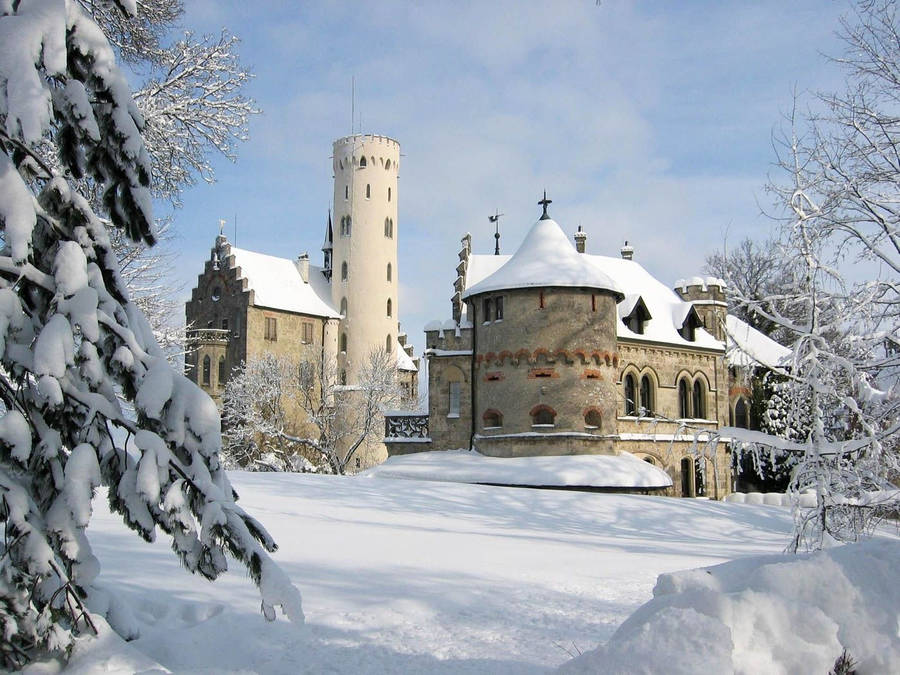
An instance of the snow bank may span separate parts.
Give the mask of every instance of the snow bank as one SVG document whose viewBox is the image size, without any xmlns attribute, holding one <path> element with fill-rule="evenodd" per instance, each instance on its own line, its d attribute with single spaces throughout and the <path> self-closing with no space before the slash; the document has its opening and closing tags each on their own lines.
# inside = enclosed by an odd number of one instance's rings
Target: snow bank
<svg viewBox="0 0 900 675">
<path fill-rule="evenodd" d="M 653 598 L 623 623 L 607 644 L 564 665 L 560 672 L 569 673 L 792 673 L 827 673 L 845 648 L 856 662 L 858 675 L 900 672 L 900 635 L 897 630 L 900 593 L 896 572 L 900 567 L 900 541 L 893 539 L 853 544 L 812 554 L 751 557 L 708 568 L 659 575 Z"/>
<path fill-rule="evenodd" d="M 455 450 L 415 453 L 390 457 L 382 464 L 367 471 L 363 475 L 380 477 L 466 483 L 532 486 L 568 486 L 620 488 L 656 488 L 672 486 L 672 480 L 664 471 L 628 453 L 617 455 L 579 455 L 503 458 L 487 457 L 475 451 Z"/>
</svg>

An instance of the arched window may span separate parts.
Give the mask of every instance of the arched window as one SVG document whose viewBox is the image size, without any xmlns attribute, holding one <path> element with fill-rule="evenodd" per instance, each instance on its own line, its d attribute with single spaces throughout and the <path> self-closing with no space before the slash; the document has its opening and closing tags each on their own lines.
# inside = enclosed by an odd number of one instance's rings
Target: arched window
<svg viewBox="0 0 900 675">
<path fill-rule="evenodd" d="M 705 419 L 706 415 L 705 404 L 705 396 L 704 387 L 702 381 L 698 379 L 694 382 L 693 389 L 693 417 L 700 419 Z"/>
<path fill-rule="evenodd" d="M 341 299 L 340 308 L 340 313 L 345 317 L 347 316 L 348 304 L 346 297 L 345 297 Z"/>
<path fill-rule="evenodd" d="M 596 408 L 591 408 L 586 410 L 584 416 L 585 426 L 590 428 L 599 429 L 602 425 L 602 413 Z"/>
<path fill-rule="evenodd" d="M 483 413 L 483 428 L 499 428 L 503 426 L 502 419 L 502 414 L 498 411 L 494 409 L 489 409 Z"/>
<path fill-rule="evenodd" d="M 226 375 L 226 362 L 224 356 L 220 356 L 218 363 L 218 386 L 222 387 L 225 385 Z"/>
<path fill-rule="evenodd" d="M 645 375 L 641 378 L 640 387 L 640 405 L 646 414 L 653 412 L 652 387 L 651 378 L 647 375 Z"/>
<path fill-rule="evenodd" d="M 389 297 L 386 304 L 386 309 L 387 317 L 392 317 L 392 301 Z"/>
<path fill-rule="evenodd" d="M 690 395 L 688 389 L 688 385 L 686 379 L 681 379 L 678 384 L 679 418 L 690 418 Z"/>
<path fill-rule="evenodd" d="M 389 283 L 392 279 L 392 267 L 391 263 L 387 263 L 386 272 L 386 278 Z"/>
<path fill-rule="evenodd" d="M 680 461 L 681 475 L 681 497 L 692 497 L 696 496 L 694 478 L 694 463 L 691 458 L 685 457 Z"/>
<path fill-rule="evenodd" d="M 346 261 L 341 263 L 341 280 L 344 281 L 348 280 L 348 266 Z"/>
<path fill-rule="evenodd" d="M 389 354 L 391 351 L 392 344 L 392 340 L 390 335 L 387 335 L 386 338 L 385 346 L 386 348 L 386 352 Z"/>
<path fill-rule="evenodd" d="M 633 416 L 637 414 L 637 403 L 635 377 L 631 374 L 625 375 L 624 386 L 625 408 L 625 416 Z"/>
<path fill-rule="evenodd" d="M 390 220 L 387 216 L 384 221 L 384 237 L 392 237 L 392 230 Z"/>
<path fill-rule="evenodd" d="M 339 166 L 342 171 L 344 169 L 343 164 L 341 160 L 339 160 Z"/>
<path fill-rule="evenodd" d="M 450 381 L 448 384 L 448 394 L 449 398 L 448 403 L 448 417 L 458 418 L 460 414 L 461 404 L 461 391 L 462 383 L 459 381 Z"/>
<path fill-rule="evenodd" d="M 367 160 L 365 156 L 364 156 L 360 158 L 359 165 L 360 168 L 365 168 L 367 165 Z"/>
<path fill-rule="evenodd" d="M 388 170 L 391 168 L 391 162 L 390 158 L 388 158 L 385 163 L 385 169 Z"/>
<path fill-rule="evenodd" d="M 347 350 L 347 336 L 346 332 L 345 332 L 341 334 L 340 341 L 340 351 L 342 352 L 346 352 Z"/>
<path fill-rule="evenodd" d="M 346 370 L 341 370 L 340 375 L 340 383 L 343 387 L 344 386 L 348 383 L 347 382 Z"/>
<path fill-rule="evenodd" d="M 388 202 L 390 202 L 392 197 L 392 191 L 391 187 L 388 187 L 387 194 L 387 198 Z M 389 167 L 390 160 L 388 160 L 388 165 Z"/>
<path fill-rule="evenodd" d="M 648 456 L 647 456 L 643 458 L 643 461 L 654 466 L 656 463 L 652 457 Z"/>
<path fill-rule="evenodd" d="M 539 404 L 530 411 L 533 426 L 554 426 L 555 422 L 556 411 L 544 404 Z"/>
<path fill-rule="evenodd" d="M 371 196 L 371 188 L 370 184 L 367 184 L 366 187 L 366 199 L 369 199 Z"/>
<path fill-rule="evenodd" d="M 347 185 L 345 185 L 345 199 L 346 201 L 349 197 L 349 186 Z"/>
<path fill-rule="evenodd" d="M 202 374 L 202 384 L 205 386 L 210 386 L 211 368 L 211 360 L 208 355 L 203 357 Z"/>
<path fill-rule="evenodd" d="M 749 428 L 749 410 L 745 400 L 742 396 L 736 402 L 734 410 L 734 426 L 747 429 Z"/>
</svg>

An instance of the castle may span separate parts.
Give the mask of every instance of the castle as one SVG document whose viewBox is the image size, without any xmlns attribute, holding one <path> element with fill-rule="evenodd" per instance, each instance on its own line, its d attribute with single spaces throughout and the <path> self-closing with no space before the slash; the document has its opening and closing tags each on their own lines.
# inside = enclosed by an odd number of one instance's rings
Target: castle
<svg viewBox="0 0 900 675">
<path fill-rule="evenodd" d="M 306 253 L 287 259 L 234 247 L 220 231 L 185 309 L 191 348 L 185 358 L 187 374 L 220 405 L 224 387 L 234 369 L 263 353 L 272 353 L 300 363 L 321 354 L 337 363 L 340 384 L 352 389 L 371 349 L 377 348 L 396 354 L 398 375 L 405 399 L 416 401 L 418 396 L 418 362 L 399 327 L 397 244 L 399 230 L 397 201 L 400 148 L 398 141 L 379 135 L 352 135 L 333 142 L 333 216 L 329 213 L 325 229 L 322 266 L 312 265 Z M 384 458 L 382 444 L 360 457 L 365 466 Z"/>
<path fill-rule="evenodd" d="M 629 453 L 659 468 L 659 493 L 720 498 L 734 488 L 734 474 L 725 442 L 698 457 L 697 440 L 727 425 L 751 427 L 749 391 L 745 375 L 756 361 L 771 363 L 784 356 L 784 348 L 728 314 L 722 280 L 696 277 L 668 288 L 634 260 L 634 248 L 625 244 L 617 258 L 586 253 L 587 233 L 578 228 L 571 241 L 550 214 L 545 193 L 540 216 L 513 256 L 474 254 L 470 234 L 462 239 L 449 319 L 425 325 L 428 390 L 427 413 L 386 413 L 384 441 L 363 458 L 361 467 L 381 461 L 385 455 L 470 448 L 492 457 Z M 341 383 L 352 389 L 368 352 L 376 345 L 396 355 L 399 378 L 409 401 L 417 400 L 419 364 L 399 327 L 397 238 L 399 143 L 381 135 L 353 135 L 333 142 L 334 212 L 327 220 L 321 267 L 311 264 L 306 253 L 290 260 L 236 248 L 220 233 L 185 310 L 194 346 L 186 358 L 187 373 L 218 402 L 233 368 L 267 351 L 300 361 L 322 352 L 337 362 Z"/>
<path fill-rule="evenodd" d="M 405 416 L 388 417 L 386 440 L 390 454 L 468 448 L 493 457 L 630 453 L 663 470 L 671 480 L 661 480 L 656 491 L 674 495 L 722 497 L 733 489 L 731 460 L 725 443 L 698 454 L 696 441 L 727 425 L 750 427 L 749 394 L 743 375 L 753 363 L 747 352 L 769 350 L 781 358 L 783 348 L 728 314 L 722 280 L 698 277 L 677 283 L 673 292 L 634 260 L 634 248 L 626 244 L 617 258 L 585 253 L 587 234 L 579 228 L 572 243 L 550 214 L 545 193 L 542 213 L 513 256 L 473 254 L 470 234 L 463 237 L 449 319 L 425 325 L 429 386 L 428 412 L 415 419 Z"/>
</svg>

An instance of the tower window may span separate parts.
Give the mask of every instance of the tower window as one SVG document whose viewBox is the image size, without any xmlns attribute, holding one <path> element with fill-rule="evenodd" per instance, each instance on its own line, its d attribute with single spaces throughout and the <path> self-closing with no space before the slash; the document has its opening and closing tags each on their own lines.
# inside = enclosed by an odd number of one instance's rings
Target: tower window
<svg viewBox="0 0 900 675">
<path fill-rule="evenodd" d="M 390 158 L 388 158 L 385 163 L 385 169 L 388 170 L 391 168 L 391 162 Z M 390 192 L 390 187 L 389 190 Z"/>
<path fill-rule="evenodd" d="M 687 381 L 684 379 L 680 379 L 678 386 L 679 416 L 681 418 L 690 418 L 690 398 Z"/>
<path fill-rule="evenodd" d="M 340 341 L 340 351 L 346 353 L 347 349 L 347 336 L 346 332 L 341 334 Z"/>
<path fill-rule="evenodd" d="M 345 185 L 345 194 L 344 198 L 346 201 L 349 197 L 349 186 L 347 185 Z"/>
<path fill-rule="evenodd" d="M 501 413 L 494 409 L 487 409 L 483 415 L 483 426 L 485 429 L 494 428 L 500 428 L 504 425 L 502 421 L 503 417 Z"/>
<path fill-rule="evenodd" d="M 203 357 L 202 374 L 202 384 L 205 386 L 210 386 L 211 368 L 211 360 L 208 355 Z"/>
<path fill-rule="evenodd" d="M 633 416 L 637 414 L 637 406 L 636 385 L 634 376 L 631 374 L 625 375 L 624 386 L 625 408 L 625 416 Z"/>
<path fill-rule="evenodd" d="M 341 370 L 340 375 L 340 383 L 342 386 L 346 386 L 347 382 L 346 370 Z"/>
<path fill-rule="evenodd" d="M 221 329 L 227 331 L 229 327 L 229 322 L 227 318 L 223 318 L 221 321 Z"/>
<path fill-rule="evenodd" d="M 341 280 L 344 281 L 348 280 L 348 266 L 346 261 L 341 263 Z"/>
<path fill-rule="evenodd" d="M 600 411 L 596 408 L 591 408 L 586 410 L 584 416 L 585 426 L 596 429 L 602 428 L 602 416 Z"/>
<path fill-rule="evenodd" d="M 742 396 L 736 402 L 734 410 L 734 419 L 733 426 L 746 429 L 750 427 L 749 420 L 749 411 L 745 400 Z"/>
<path fill-rule="evenodd" d="M 346 297 L 345 297 L 341 300 L 340 308 L 340 312 L 345 318 L 347 315 L 348 303 Z"/>
<path fill-rule="evenodd" d="M 493 308 L 493 304 L 492 299 L 486 297 L 483 301 L 483 321 L 486 323 L 492 321 Z"/>
<path fill-rule="evenodd" d="M 265 317 L 265 323 L 264 336 L 265 340 L 272 341 L 277 341 L 277 319 L 273 317 Z"/>
<path fill-rule="evenodd" d="M 224 356 L 220 356 L 218 363 L 218 387 L 224 387 L 226 378 L 226 362 Z"/>
<path fill-rule="evenodd" d="M 591 297 L 591 306 L 592 312 L 596 312 L 596 294 L 592 294 Z"/>
<path fill-rule="evenodd" d="M 390 353 L 391 352 L 392 344 L 392 340 L 390 335 L 387 335 L 385 344 L 386 348 L 386 353 Z"/>
<path fill-rule="evenodd" d="M 503 320 L 503 298 L 504 297 L 500 296 L 495 299 L 495 320 L 499 321 Z"/>
<path fill-rule="evenodd" d="M 459 417 L 461 405 L 461 382 L 457 381 L 450 381 L 449 386 L 448 417 Z"/>
<path fill-rule="evenodd" d="M 366 199 L 369 199 L 371 196 L 371 188 L 370 184 L 367 184 L 366 187 Z"/>
<path fill-rule="evenodd" d="M 706 417 L 705 402 L 705 394 L 703 384 L 699 379 L 694 382 L 693 391 L 693 414 L 695 418 L 703 419 Z"/>
<path fill-rule="evenodd" d="M 545 307 L 544 298 L 544 292 L 541 290 L 539 293 L 539 308 L 542 309 Z"/>
<path fill-rule="evenodd" d="M 387 317 L 391 317 L 392 315 L 392 300 L 388 298 L 386 305 L 386 309 Z"/>
<path fill-rule="evenodd" d="M 388 202 L 390 202 L 392 198 L 392 191 L 391 187 L 388 187 L 387 192 L 387 198 Z M 388 169 L 390 165 L 390 160 L 388 160 Z"/>
<path fill-rule="evenodd" d="M 389 283 L 392 279 L 392 267 L 391 263 L 388 263 L 386 269 L 386 278 Z"/>
<path fill-rule="evenodd" d="M 648 375 L 646 375 L 641 378 L 640 387 L 640 404 L 643 411 L 649 414 L 653 411 L 652 392 L 652 384 Z"/>
<path fill-rule="evenodd" d="M 533 426 L 555 426 L 555 421 L 556 411 L 544 404 L 541 404 L 534 407 L 530 412 Z"/>
<path fill-rule="evenodd" d="M 360 158 L 359 165 L 360 168 L 365 168 L 367 165 L 367 160 L 365 156 L 364 156 Z"/>
<path fill-rule="evenodd" d="M 385 218 L 384 225 L 384 233 L 385 237 L 393 238 L 393 221 L 389 218 Z"/>
<path fill-rule="evenodd" d="M 302 342 L 305 344 L 311 344 L 313 341 L 313 324 L 310 322 L 303 322 L 302 327 Z"/>
</svg>

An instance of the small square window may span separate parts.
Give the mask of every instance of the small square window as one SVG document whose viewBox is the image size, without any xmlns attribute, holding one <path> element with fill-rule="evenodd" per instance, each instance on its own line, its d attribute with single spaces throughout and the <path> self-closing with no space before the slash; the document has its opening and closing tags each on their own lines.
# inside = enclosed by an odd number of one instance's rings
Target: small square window
<svg viewBox="0 0 900 675">
<path fill-rule="evenodd" d="M 265 326 L 264 339 L 271 341 L 277 341 L 277 322 L 276 318 L 272 317 L 265 317 Z"/>
<path fill-rule="evenodd" d="M 305 344 L 311 344 L 313 340 L 312 338 L 313 330 L 313 324 L 309 322 L 304 322 L 302 325 L 302 342 Z"/>
</svg>

